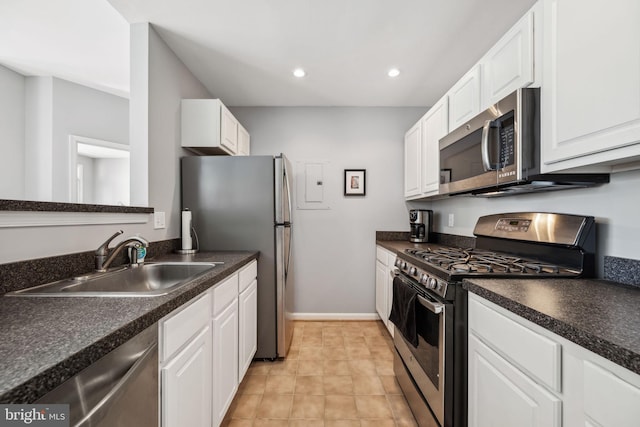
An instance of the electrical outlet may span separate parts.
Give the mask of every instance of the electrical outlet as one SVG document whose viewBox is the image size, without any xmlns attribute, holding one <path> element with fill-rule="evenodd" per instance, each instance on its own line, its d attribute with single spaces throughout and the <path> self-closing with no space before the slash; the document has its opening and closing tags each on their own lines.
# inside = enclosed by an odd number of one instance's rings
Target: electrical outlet
<svg viewBox="0 0 640 427">
<path fill-rule="evenodd" d="M 453 213 L 449 213 L 448 216 L 448 227 L 454 227 L 454 215 Z"/>
<path fill-rule="evenodd" d="M 154 212 L 154 229 L 163 229 L 166 227 L 165 222 L 165 212 Z"/>
</svg>

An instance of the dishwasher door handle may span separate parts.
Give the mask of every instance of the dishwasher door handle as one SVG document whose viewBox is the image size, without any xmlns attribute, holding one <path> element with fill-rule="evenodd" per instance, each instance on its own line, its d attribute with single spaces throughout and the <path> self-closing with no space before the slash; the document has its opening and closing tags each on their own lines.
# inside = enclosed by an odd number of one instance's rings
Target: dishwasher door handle
<svg viewBox="0 0 640 427">
<path fill-rule="evenodd" d="M 104 416 L 104 412 L 109 410 L 110 404 L 125 392 L 128 384 L 134 380 L 139 372 L 145 367 L 148 360 L 153 358 L 157 352 L 157 342 L 153 342 L 137 359 L 134 364 L 130 367 L 118 381 L 93 408 L 90 409 L 83 418 L 73 425 L 73 427 L 88 427 L 97 425 Z"/>
</svg>

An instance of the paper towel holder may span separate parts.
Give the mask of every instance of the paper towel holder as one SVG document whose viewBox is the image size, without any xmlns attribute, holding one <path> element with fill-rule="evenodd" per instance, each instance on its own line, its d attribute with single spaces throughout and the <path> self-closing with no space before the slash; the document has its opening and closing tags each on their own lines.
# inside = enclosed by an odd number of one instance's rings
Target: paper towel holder
<svg viewBox="0 0 640 427">
<path fill-rule="evenodd" d="M 173 252 L 184 255 L 194 254 L 198 252 L 199 252 L 199 242 L 197 234 L 194 227 L 192 225 L 191 228 L 191 233 L 195 241 L 195 248 L 191 249 L 177 249 Z"/>
</svg>

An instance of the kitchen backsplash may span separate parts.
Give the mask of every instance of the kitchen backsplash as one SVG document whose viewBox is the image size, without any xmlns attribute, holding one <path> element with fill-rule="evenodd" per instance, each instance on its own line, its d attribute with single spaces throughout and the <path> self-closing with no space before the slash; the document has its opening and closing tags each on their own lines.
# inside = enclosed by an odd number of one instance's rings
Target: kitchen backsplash
<svg viewBox="0 0 640 427">
<path fill-rule="evenodd" d="M 0 295 L 4 295 L 5 293 L 88 273 L 95 269 L 95 251 L 83 252 L 4 264 L 0 264 Z M 174 250 L 179 248 L 179 239 L 150 242 L 147 252 L 147 259 L 170 253 Z M 115 259 L 112 265 L 116 266 L 128 263 L 128 255 L 123 251 L 121 255 Z"/>
<path fill-rule="evenodd" d="M 604 279 L 638 287 L 640 287 L 640 260 L 629 259 L 610 256 L 604 256 Z"/>
</svg>

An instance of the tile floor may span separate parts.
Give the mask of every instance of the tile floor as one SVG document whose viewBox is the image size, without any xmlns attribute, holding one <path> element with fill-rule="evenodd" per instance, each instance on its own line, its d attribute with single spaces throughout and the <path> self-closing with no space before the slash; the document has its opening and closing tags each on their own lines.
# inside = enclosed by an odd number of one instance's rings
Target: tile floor
<svg viewBox="0 0 640 427">
<path fill-rule="evenodd" d="M 263 426 L 282 427 L 392 427 L 417 426 L 393 373 L 393 344 L 390 336 L 381 321 L 345 321 L 305 322 L 295 322 L 293 339 L 288 357 L 280 362 L 254 361 L 240 387 L 223 423 L 227 427 Z"/>
</svg>

